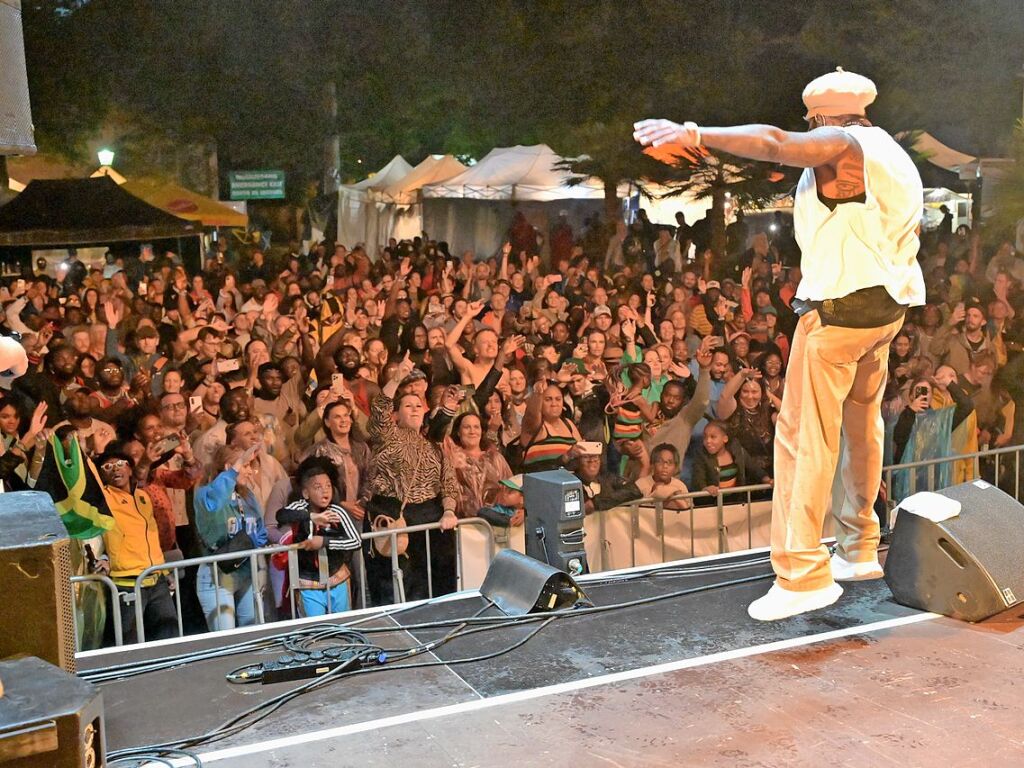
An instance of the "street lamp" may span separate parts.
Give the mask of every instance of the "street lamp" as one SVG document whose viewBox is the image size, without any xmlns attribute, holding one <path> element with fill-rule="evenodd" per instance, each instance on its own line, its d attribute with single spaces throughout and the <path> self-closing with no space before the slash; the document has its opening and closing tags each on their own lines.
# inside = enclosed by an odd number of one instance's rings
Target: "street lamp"
<svg viewBox="0 0 1024 768">
<path fill-rule="evenodd" d="M 107 148 L 98 150 L 97 155 L 100 165 L 108 167 L 112 166 L 116 152 Z"/>
</svg>

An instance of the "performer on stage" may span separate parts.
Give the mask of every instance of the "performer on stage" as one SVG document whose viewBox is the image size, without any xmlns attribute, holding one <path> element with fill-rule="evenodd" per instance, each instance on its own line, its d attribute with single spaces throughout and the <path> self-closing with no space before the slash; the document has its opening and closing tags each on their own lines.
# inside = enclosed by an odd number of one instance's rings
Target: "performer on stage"
<svg viewBox="0 0 1024 768">
<path fill-rule="evenodd" d="M 889 134 L 867 121 L 864 110 L 878 94 L 873 81 L 841 69 L 812 80 L 803 93 L 809 132 L 792 133 L 764 125 L 712 128 L 648 119 L 635 124 L 634 138 L 643 145 L 678 144 L 688 148 L 702 146 L 747 158 L 805 168 L 797 189 L 794 211 L 795 234 L 802 250 L 802 278 L 793 304 L 800 317 L 794 337 L 784 395 L 776 429 L 771 555 L 776 581 L 767 594 L 750 605 L 747 612 L 758 620 L 775 620 L 831 605 L 843 592 L 835 581 L 878 578 L 883 574 L 877 558 L 879 523 L 872 509 L 881 480 L 883 431 L 880 407 L 886 380 L 889 344 L 902 325 L 905 308 L 925 303 L 925 286 L 917 257 L 923 194 L 921 179 L 911 159 Z M 841 429 L 846 441 L 841 472 L 846 496 L 836 523 L 837 550 L 831 561 L 820 541 L 839 453 Z"/>
</svg>

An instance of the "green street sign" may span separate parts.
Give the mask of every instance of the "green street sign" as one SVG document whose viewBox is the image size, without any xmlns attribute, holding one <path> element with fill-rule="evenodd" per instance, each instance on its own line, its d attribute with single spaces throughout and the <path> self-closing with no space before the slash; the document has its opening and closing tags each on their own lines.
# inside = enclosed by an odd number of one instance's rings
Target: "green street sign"
<svg viewBox="0 0 1024 768">
<path fill-rule="evenodd" d="M 258 170 L 256 171 L 235 171 L 229 172 L 229 183 L 230 189 L 229 196 L 231 200 L 274 199 L 285 199 L 285 173 L 281 170 Z"/>
</svg>

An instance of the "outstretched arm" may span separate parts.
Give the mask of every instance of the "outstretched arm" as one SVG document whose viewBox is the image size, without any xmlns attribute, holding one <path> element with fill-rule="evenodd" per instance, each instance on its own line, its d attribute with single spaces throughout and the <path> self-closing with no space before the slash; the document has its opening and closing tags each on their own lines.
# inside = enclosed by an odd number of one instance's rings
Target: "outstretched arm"
<svg viewBox="0 0 1024 768">
<path fill-rule="evenodd" d="M 680 144 L 685 147 L 704 146 L 749 159 L 805 168 L 835 165 L 843 154 L 857 147 L 855 140 L 840 128 L 824 127 L 805 133 L 788 132 L 773 126 L 756 124 L 728 127 L 699 127 L 690 121 L 681 125 L 667 120 L 657 119 L 640 121 L 634 125 L 634 138 L 643 145 Z"/>
</svg>

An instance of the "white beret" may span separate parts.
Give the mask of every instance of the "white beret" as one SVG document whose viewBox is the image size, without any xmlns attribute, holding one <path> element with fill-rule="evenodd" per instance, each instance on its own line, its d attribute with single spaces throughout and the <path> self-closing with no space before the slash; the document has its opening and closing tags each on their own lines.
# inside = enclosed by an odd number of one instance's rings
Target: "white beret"
<svg viewBox="0 0 1024 768">
<path fill-rule="evenodd" d="M 817 77 L 806 86 L 802 95 L 803 101 L 808 110 L 805 117 L 809 118 L 814 115 L 831 116 L 864 114 L 866 107 L 875 101 L 877 89 L 873 81 L 859 74 L 844 71 L 841 67 L 837 67 L 836 71 Z"/>
</svg>

